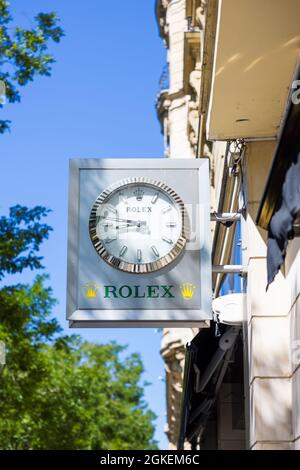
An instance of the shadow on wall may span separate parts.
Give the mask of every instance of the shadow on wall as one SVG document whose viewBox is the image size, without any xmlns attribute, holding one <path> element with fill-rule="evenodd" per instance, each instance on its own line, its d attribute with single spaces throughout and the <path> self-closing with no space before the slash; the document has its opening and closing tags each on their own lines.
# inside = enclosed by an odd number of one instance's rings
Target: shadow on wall
<svg viewBox="0 0 300 470">
<path fill-rule="evenodd" d="M 251 409 L 252 421 L 250 424 L 250 445 L 253 450 L 276 449 L 290 449 L 292 444 L 288 441 L 293 441 L 292 409 L 291 405 L 292 401 L 292 390 L 290 380 L 286 379 L 270 378 L 256 378 L 251 385 Z M 255 396 L 255 401 L 252 397 Z"/>
</svg>

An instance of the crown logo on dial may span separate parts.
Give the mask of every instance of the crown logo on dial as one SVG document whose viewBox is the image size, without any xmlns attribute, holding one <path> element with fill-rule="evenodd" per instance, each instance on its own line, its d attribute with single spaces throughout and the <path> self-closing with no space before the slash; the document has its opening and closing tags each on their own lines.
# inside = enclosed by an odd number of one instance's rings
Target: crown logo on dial
<svg viewBox="0 0 300 470">
<path fill-rule="evenodd" d="M 138 187 L 136 190 L 135 189 L 133 193 L 136 197 L 137 201 L 141 201 L 143 199 L 144 191 L 143 189 L 142 191 L 142 189 Z"/>
</svg>

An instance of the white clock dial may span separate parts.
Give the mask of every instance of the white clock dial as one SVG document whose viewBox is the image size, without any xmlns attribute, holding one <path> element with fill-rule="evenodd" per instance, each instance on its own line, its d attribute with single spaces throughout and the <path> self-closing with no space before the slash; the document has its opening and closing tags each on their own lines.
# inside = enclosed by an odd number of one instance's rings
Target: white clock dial
<svg viewBox="0 0 300 470">
<path fill-rule="evenodd" d="M 96 201 L 92 209 L 90 219 L 90 234 L 92 242 L 100 256 L 113 266 L 124 271 L 141 273 L 155 271 L 165 266 L 174 260 L 183 251 L 186 241 L 184 222 L 184 205 L 177 194 L 163 183 L 140 177 L 142 178 L 133 178 L 119 182 L 103 191 Z"/>
</svg>

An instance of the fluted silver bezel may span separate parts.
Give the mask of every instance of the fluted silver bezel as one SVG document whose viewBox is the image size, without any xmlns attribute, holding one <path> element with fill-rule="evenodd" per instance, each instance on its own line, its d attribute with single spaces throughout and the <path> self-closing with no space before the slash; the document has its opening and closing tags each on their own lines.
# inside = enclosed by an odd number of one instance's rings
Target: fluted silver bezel
<svg viewBox="0 0 300 470">
<path fill-rule="evenodd" d="M 106 188 L 98 197 L 92 207 L 89 220 L 89 232 L 92 243 L 99 256 L 111 266 L 122 271 L 140 274 L 144 274 L 157 271 L 165 267 L 174 261 L 181 253 L 185 248 L 188 236 L 188 221 L 184 203 L 176 192 L 163 182 L 145 177 L 131 177 L 119 181 Z M 119 258 L 112 255 L 106 248 L 97 234 L 97 211 L 100 205 L 104 204 L 111 195 L 120 189 L 137 184 L 141 184 L 151 186 L 159 189 L 165 192 L 168 196 L 178 207 L 181 218 L 181 233 L 175 245 L 169 253 L 155 261 L 147 263 L 129 263 Z"/>
</svg>

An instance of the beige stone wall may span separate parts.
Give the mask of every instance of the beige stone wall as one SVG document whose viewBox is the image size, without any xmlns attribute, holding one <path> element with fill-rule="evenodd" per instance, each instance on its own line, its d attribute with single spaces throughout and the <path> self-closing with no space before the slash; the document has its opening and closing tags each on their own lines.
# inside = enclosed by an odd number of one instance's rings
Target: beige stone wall
<svg viewBox="0 0 300 470">
<path fill-rule="evenodd" d="M 289 311 L 290 333 L 291 374 L 291 383 L 292 389 L 291 393 L 292 407 L 292 422 L 293 428 L 294 450 L 300 450 L 300 239 L 298 238 L 289 243 L 285 265 L 285 271 L 291 292 L 290 298 L 291 300 L 291 306 Z"/>
<path fill-rule="evenodd" d="M 186 95 L 185 97 L 174 98 L 171 105 L 169 109 L 169 124 L 170 132 L 169 137 L 170 141 L 169 146 L 169 158 L 192 158 L 195 156 L 190 144 L 188 137 L 188 107 L 189 99 Z"/>
<path fill-rule="evenodd" d="M 244 336 L 245 401 L 247 429 L 247 447 L 255 450 L 266 449 L 300 449 L 300 238 L 289 243 L 285 264 L 266 293 L 267 276 L 266 265 L 266 245 L 267 233 L 255 226 L 255 219 L 275 148 L 276 141 L 247 141 L 247 150 L 243 164 L 246 201 L 246 217 L 242 223 L 242 241 L 243 263 L 248 272 L 246 283 L 247 299 L 244 306 Z M 167 47 L 171 86 L 160 95 L 158 102 L 158 113 L 161 121 L 166 143 L 166 156 L 173 158 L 195 158 L 198 140 L 201 140 L 201 152 L 210 158 L 211 170 L 211 210 L 217 210 L 222 189 L 226 148 L 226 142 L 219 141 L 211 143 L 205 142 L 205 121 L 211 85 L 209 72 L 214 56 L 214 23 L 218 4 L 217 0 L 160 0 L 158 18 L 161 34 Z M 162 354 L 166 362 L 167 380 L 168 424 L 167 432 L 171 449 L 176 447 L 178 432 L 182 374 L 184 363 L 184 343 L 196 333 L 186 329 L 164 330 Z M 226 385 L 223 384 L 218 405 L 217 448 L 242 448 L 244 444 L 244 434 L 232 430 L 230 411 L 233 402 L 226 392 Z M 198 132 L 199 122 L 199 101 L 203 119 L 200 136 Z M 223 243 L 225 252 L 230 241 L 229 236 Z M 212 236 L 215 227 L 212 223 Z M 226 112 L 221 117 L 226 119 Z"/>
<path fill-rule="evenodd" d="M 158 21 L 160 32 L 167 48 L 167 58 L 169 66 L 169 89 L 161 92 L 158 98 L 157 108 L 164 135 L 166 148 L 165 153 L 168 158 L 195 158 L 199 137 L 199 112 L 203 59 L 203 46 L 207 1 L 203 0 L 160 0 L 158 4 Z M 180 405 L 182 393 L 182 381 L 184 365 L 185 344 L 194 337 L 198 330 L 184 329 L 165 329 L 162 342 L 161 353 L 166 365 L 167 426 L 166 431 L 171 449 L 176 448 L 180 421 Z M 202 155 L 210 157 L 211 179 L 211 210 L 217 210 L 219 194 L 222 188 L 223 171 L 226 149 L 226 142 L 217 142 L 213 144 L 206 143 L 201 147 Z M 232 404 L 223 394 L 218 405 L 220 421 L 218 441 L 219 448 L 242 448 L 244 444 L 244 432 L 232 432 L 232 427 L 229 410 Z M 212 222 L 212 237 L 214 229 Z"/>
<path fill-rule="evenodd" d="M 184 86 L 184 37 L 187 26 L 186 13 L 186 0 L 179 0 L 168 5 L 166 16 L 166 22 L 168 26 L 169 37 L 168 58 L 169 67 L 170 85 L 168 93 L 171 103 L 168 109 L 169 131 L 169 158 L 193 158 L 194 154 L 191 147 L 188 136 L 188 109 L 190 97 L 185 91 Z"/>
<path fill-rule="evenodd" d="M 194 5 L 194 11 L 199 0 L 195 2 L 191 0 L 160 0 L 160 5 L 158 22 L 160 26 L 160 31 L 167 48 L 167 59 L 169 71 L 169 89 L 163 91 L 158 98 L 158 112 L 165 138 L 166 147 L 165 153 L 168 158 L 194 158 L 197 143 L 198 121 L 198 106 L 199 100 L 197 94 L 200 88 L 200 34 L 199 30 L 200 18 L 195 13 L 194 18 L 195 23 L 191 26 L 187 16 L 193 12 L 190 6 Z"/>
<path fill-rule="evenodd" d="M 159 1 L 158 20 L 161 35 L 167 48 L 167 58 L 169 69 L 169 89 L 164 91 L 159 95 L 157 107 L 159 118 L 161 122 L 165 140 L 165 155 L 169 158 L 195 158 L 195 153 L 197 141 L 198 119 L 198 112 L 197 108 L 199 100 L 197 94 L 200 88 L 199 73 L 200 51 L 200 33 L 197 24 L 200 20 L 200 16 L 196 16 L 196 7 L 199 1 L 187 0 L 163 0 Z M 197 329 L 178 328 L 178 329 L 164 329 L 161 350 L 161 354 L 165 362 L 166 374 L 167 420 L 166 431 L 169 441 L 169 449 L 176 449 L 179 431 L 183 373 L 184 369 L 185 346 L 197 333 Z M 193 31 L 189 30 L 188 15 L 194 15 Z"/>
<path fill-rule="evenodd" d="M 299 364 L 293 362 L 292 354 L 293 342 L 299 335 L 299 289 L 300 245 L 299 240 L 294 240 L 289 246 L 285 265 L 266 292 L 267 279 L 266 258 L 266 232 L 256 227 L 254 221 L 274 150 L 275 142 L 257 142 L 248 145 L 245 167 L 248 187 L 247 218 L 243 225 L 243 240 L 244 262 L 248 269 L 247 292 L 247 304 L 245 308 L 245 327 L 244 331 L 246 376 L 248 381 L 247 400 L 248 404 L 249 448 L 254 449 L 293 449 L 295 438 L 297 447 L 299 440 L 299 399 L 300 385 Z"/>
<path fill-rule="evenodd" d="M 300 449 L 300 443 L 300 280 L 300 239 L 295 239 L 289 243 L 285 264 L 266 293 L 267 278 L 266 255 L 267 232 L 256 227 L 255 220 L 259 204 L 266 181 L 276 145 L 275 141 L 258 141 L 256 142 L 247 142 L 247 150 L 244 163 L 244 168 L 246 203 L 246 217 L 242 224 L 242 242 L 243 262 L 248 272 L 246 283 L 247 299 L 244 310 L 244 354 L 245 376 L 245 397 L 247 429 L 247 446 L 253 450 L 268 449 Z M 222 401 L 222 391 L 218 406 L 218 448 L 238 448 L 238 442 L 242 446 L 242 440 L 234 440 L 234 434 L 230 428 L 230 417 L 226 410 L 229 405 Z M 222 185 L 222 176 L 224 168 L 224 142 L 213 144 L 211 160 L 214 172 L 212 193 L 217 207 Z"/>
<path fill-rule="evenodd" d="M 170 77 L 170 86 L 169 90 L 171 94 L 183 91 L 184 63 L 184 34 L 187 25 L 186 18 L 186 0 L 179 0 L 175 2 L 173 0 L 169 3 L 166 14 L 166 22 L 168 26 L 169 41 L 168 42 L 168 57 Z"/>
</svg>

